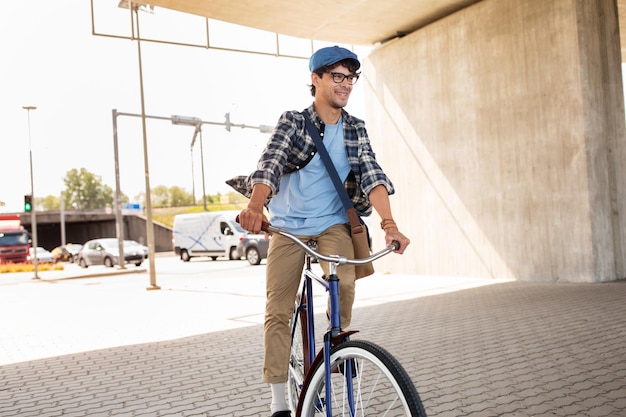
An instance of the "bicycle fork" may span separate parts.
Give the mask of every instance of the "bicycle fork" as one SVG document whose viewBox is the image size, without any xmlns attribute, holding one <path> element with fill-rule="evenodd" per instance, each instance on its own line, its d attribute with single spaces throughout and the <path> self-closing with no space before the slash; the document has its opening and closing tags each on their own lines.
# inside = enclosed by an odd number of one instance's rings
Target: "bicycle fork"
<svg viewBox="0 0 626 417">
<path fill-rule="evenodd" d="M 328 288 L 330 296 L 330 327 L 324 337 L 324 360 L 326 372 L 325 373 L 325 389 L 326 417 L 332 417 L 332 386 L 331 353 L 331 349 L 336 345 L 348 340 L 349 335 L 355 332 L 348 332 L 342 334 L 340 314 L 339 287 L 339 280 L 336 271 L 336 265 L 331 263 L 329 266 Z M 354 417 L 356 413 L 354 405 L 354 394 L 352 377 L 356 371 L 353 367 L 353 362 L 349 360 L 343 363 L 343 370 L 340 365 L 337 371 L 342 373 L 347 387 L 348 400 L 350 416 Z"/>
</svg>

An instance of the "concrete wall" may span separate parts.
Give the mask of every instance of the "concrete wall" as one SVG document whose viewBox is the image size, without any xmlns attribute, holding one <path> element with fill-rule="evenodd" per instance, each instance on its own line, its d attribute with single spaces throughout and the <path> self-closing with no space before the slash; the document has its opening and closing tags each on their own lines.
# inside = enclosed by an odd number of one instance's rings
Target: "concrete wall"
<svg viewBox="0 0 626 417">
<path fill-rule="evenodd" d="M 362 88 L 366 88 L 367 124 L 378 158 L 398 189 L 391 202 L 397 221 L 413 242 L 407 254 L 380 261 L 378 270 L 420 274 L 514 278 L 522 280 L 592 282 L 624 278 L 624 246 L 626 242 L 625 129 L 617 7 L 614 0 L 485 0 L 372 52 L 364 64 Z"/>
</svg>

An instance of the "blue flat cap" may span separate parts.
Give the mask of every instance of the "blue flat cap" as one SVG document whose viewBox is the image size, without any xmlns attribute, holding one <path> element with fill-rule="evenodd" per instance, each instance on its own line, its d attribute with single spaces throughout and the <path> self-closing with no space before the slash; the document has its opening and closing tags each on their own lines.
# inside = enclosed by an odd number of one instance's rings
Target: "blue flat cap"
<svg viewBox="0 0 626 417">
<path fill-rule="evenodd" d="M 317 51 L 311 56 L 309 66 L 311 72 L 313 72 L 321 67 L 334 64 L 345 59 L 351 59 L 357 62 L 357 68 L 360 67 L 360 63 L 356 54 L 347 49 L 337 46 L 328 47 L 322 48 Z"/>
</svg>

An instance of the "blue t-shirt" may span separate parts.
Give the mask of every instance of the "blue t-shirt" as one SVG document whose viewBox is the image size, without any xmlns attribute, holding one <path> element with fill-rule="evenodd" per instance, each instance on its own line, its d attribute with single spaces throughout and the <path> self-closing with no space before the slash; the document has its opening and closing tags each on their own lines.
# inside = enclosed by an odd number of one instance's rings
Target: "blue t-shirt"
<svg viewBox="0 0 626 417">
<path fill-rule="evenodd" d="M 271 200 L 268 206 L 271 224 L 297 235 L 313 235 L 321 233 L 329 227 L 338 224 L 348 223 L 348 219 L 343 206 L 326 168 L 318 152 L 304 168 L 285 175 L 281 178 L 278 192 Z M 325 125 L 323 142 L 343 183 L 350 171 L 344 144 L 342 117 L 336 125 Z"/>
</svg>

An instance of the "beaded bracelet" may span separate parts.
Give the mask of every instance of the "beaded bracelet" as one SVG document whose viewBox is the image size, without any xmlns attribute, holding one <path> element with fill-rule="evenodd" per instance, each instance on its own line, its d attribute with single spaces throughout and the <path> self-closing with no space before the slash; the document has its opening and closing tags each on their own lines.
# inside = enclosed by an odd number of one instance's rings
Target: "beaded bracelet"
<svg viewBox="0 0 626 417">
<path fill-rule="evenodd" d="M 380 224 L 381 225 L 381 229 L 385 230 L 389 228 L 397 228 L 395 221 L 392 219 L 383 219 Z"/>
</svg>

